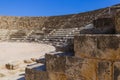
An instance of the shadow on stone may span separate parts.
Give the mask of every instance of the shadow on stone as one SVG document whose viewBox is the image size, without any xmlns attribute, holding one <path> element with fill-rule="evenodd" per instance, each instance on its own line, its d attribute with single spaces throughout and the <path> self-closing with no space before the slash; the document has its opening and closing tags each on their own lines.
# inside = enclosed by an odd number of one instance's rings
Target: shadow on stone
<svg viewBox="0 0 120 80">
<path fill-rule="evenodd" d="M 16 79 L 19 80 L 25 80 L 25 77 L 20 77 L 22 78 Z"/>
<path fill-rule="evenodd" d="M 39 63 L 36 63 L 28 65 L 28 69 L 29 68 L 39 71 L 46 71 L 45 65 L 37 64 Z"/>
</svg>

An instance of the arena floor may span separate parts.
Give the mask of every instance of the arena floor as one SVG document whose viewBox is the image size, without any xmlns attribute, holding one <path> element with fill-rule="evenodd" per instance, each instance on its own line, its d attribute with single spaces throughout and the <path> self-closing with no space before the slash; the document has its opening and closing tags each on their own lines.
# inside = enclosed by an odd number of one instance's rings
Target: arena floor
<svg viewBox="0 0 120 80">
<path fill-rule="evenodd" d="M 10 71 L 4 68 L 4 66 L 6 63 L 15 62 L 20 62 L 24 60 L 26 60 L 32 58 L 40 58 L 44 57 L 45 53 L 48 53 L 52 51 L 55 51 L 55 48 L 52 46 L 45 44 L 32 43 L 18 42 L 0 42 L 0 66 L 3 66 L 1 67 L 0 68 L 0 75 L 0 80 L 2 79 L 3 80 L 15 80 L 13 79 L 12 79 L 12 75 L 15 79 L 19 73 L 20 69 L 18 72 L 17 70 L 12 72 L 13 71 Z M 24 64 L 20 64 L 21 66 L 23 65 L 24 67 Z M 3 75 L 5 76 L 1 76 L 1 75 Z"/>
</svg>

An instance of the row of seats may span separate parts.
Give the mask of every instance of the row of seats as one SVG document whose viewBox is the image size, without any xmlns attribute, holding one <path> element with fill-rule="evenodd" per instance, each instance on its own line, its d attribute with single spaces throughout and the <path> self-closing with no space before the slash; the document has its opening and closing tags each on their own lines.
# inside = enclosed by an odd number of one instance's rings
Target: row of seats
<svg viewBox="0 0 120 80">
<path fill-rule="evenodd" d="M 46 41 L 57 42 L 67 42 L 67 39 L 73 39 L 73 38 L 75 34 L 79 33 L 79 29 L 77 28 L 67 28 L 65 29 L 54 29 L 52 32 L 45 36 L 46 37 L 42 40 Z"/>
</svg>

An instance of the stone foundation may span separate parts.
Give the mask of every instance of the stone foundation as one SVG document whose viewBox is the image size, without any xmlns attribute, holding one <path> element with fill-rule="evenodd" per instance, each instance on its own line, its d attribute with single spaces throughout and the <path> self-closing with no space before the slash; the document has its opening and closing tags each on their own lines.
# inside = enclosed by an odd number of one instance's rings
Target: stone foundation
<svg viewBox="0 0 120 80">
<path fill-rule="evenodd" d="M 38 71 L 31 69 L 32 70 L 26 69 L 26 80 L 42 80 L 40 79 L 45 80 L 119 80 L 119 75 L 120 77 L 119 70 L 120 62 L 116 60 L 116 61 L 112 62 L 114 61 L 109 60 L 93 59 L 82 58 L 74 57 L 62 57 L 58 56 L 60 57 L 53 55 L 46 55 L 46 59 L 50 61 L 47 61 L 46 63 L 47 67 L 47 71 Z M 64 64 L 60 64 L 58 63 L 57 65 L 56 60 L 58 60 L 62 63 L 64 60 Z M 53 59 L 50 59 L 51 58 Z"/>
</svg>

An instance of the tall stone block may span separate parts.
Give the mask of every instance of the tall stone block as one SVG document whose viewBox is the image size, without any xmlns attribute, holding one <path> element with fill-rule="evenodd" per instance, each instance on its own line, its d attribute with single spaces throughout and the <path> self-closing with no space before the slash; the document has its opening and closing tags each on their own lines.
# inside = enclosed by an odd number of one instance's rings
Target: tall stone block
<svg viewBox="0 0 120 80">
<path fill-rule="evenodd" d="M 82 35 L 78 36 L 75 36 L 74 41 L 74 46 L 75 56 L 78 57 L 82 58 L 87 57 L 92 57 L 90 56 L 95 57 L 96 57 L 97 49 L 97 41 L 95 36 L 91 36 Z"/>
<path fill-rule="evenodd" d="M 112 63 L 109 61 L 99 61 L 98 63 L 98 67 L 97 72 L 98 80 L 112 80 Z"/>
<path fill-rule="evenodd" d="M 114 74 L 113 72 L 114 76 L 113 74 L 113 80 L 120 80 L 120 62 L 115 62 L 114 65 L 114 72 L 113 70 Z"/>
<path fill-rule="evenodd" d="M 57 56 L 46 54 L 45 58 L 46 56 L 46 70 L 49 72 L 64 72 L 65 70 L 65 64 L 66 60 L 65 57 L 59 56 Z"/>
<path fill-rule="evenodd" d="M 120 33 L 120 11 L 117 13 L 116 14 L 115 19 L 116 29 L 116 33 Z"/>
<path fill-rule="evenodd" d="M 97 60 L 86 59 L 82 59 L 74 57 L 66 57 L 66 68 L 65 72 L 68 78 L 68 80 L 96 80 L 97 79 L 96 74 L 97 64 Z"/>
<path fill-rule="evenodd" d="M 120 54 L 119 56 L 120 52 L 120 45 L 119 47 L 120 43 L 120 36 L 118 35 L 104 35 L 100 36 L 97 36 L 97 54 L 98 54 L 100 55 L 96 57 L 102 59 L 106 59 L 113 60 L 120 59 Z"/>
<path fill-rule="evenodd" d="M 44 71 L 42 71 L 31 69 L 26 68 L 25 74 L 26 72 L 25 76 L 25 80 L 49 80 L 48 73 Z"/>
</svg>

